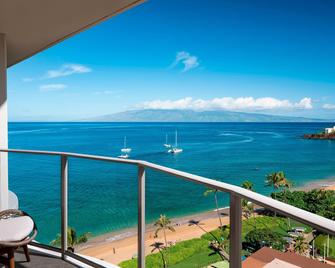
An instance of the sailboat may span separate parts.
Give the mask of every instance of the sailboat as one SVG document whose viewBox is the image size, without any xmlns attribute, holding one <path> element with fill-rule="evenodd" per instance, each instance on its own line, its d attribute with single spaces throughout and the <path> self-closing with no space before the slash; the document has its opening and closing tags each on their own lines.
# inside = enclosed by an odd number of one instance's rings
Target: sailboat
<svg viewBox="0 0 335 268">
<path fill-rule="evenodd" d="M 168 150 L 168 153 L 176 154 L 177 153 L 181 153 L 183 150 L 184 149 L 178 148 L 177 136 L 178 138 L 177 129 L 175 132 L 175 146 Z"/>
<path fill-rule="evenodd" d="M 124 140 L 124 146 L 121 150 L 122 153 L 124 153 L 117 157 L 120 158 L 125 158 L 123 159 L 129 158 L 129 153 L 130 153 L 132 149 L 127 147 L 127 139 L 125 135 Z"/>
<path fill-rule="evenodd" d="M 125 159 L 129 158 L 129 155 L 128 154 L 122 154 L 117 157 L 119 158 Z"/>
<path fill-rule="evenodd" d="M 164 145 L 164 147 L 169 148 L 173 147 L 171 145 L 171 144 L 168 143 L 168 134 L 166 134 L 166 141 Z"/>
<path fill-rule="evenodd" d="M 130 153 L 132 149 L 131 148 L 127 148 L 127 139 L 125 135 L 124 140 L 124 148 L 121 149 L 121 152 L 126 153 Z"/>
</svg>

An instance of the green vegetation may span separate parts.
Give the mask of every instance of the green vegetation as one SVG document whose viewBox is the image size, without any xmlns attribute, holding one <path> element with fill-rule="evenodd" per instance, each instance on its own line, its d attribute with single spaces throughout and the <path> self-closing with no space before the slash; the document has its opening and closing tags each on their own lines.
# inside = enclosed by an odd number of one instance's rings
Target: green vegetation
<svg viewBox="0 0 335 268">
<path fill-rule="evenodd" d="M 243 183 L 242 181 L 241 187 L 242 187 L 249 190 L 254 191 L 254 184 L 250 181 L 244 181 Z"/>
<path fill-rule="evenodd" d="M 275 232 L 272 230 L 268 228 L 263 228 L 265 229 L 254 229 L 247 233 L 245 237 L 244 238 L 244 242 L 243 247 L 252 253 L 256 251 L 265 246 L 271 247 L 278 250 L 284 250 L 285 245 L 285 241 L 283 239 L 282 234 Z"/>
<path fill-rule="evenodd" d="M 76 245 L 87 242 L 88 238 L 90 237 L 90 233 L 85 233 L 79 236 L 77 234 L 75 229 L 71 227 L 68 227 L 67 232 L 67 238 L 68 250 L 74 252 L 74 249 Z M 61 235 L 59 234 L 57 234 L 56 239 L 52 240 L 50 244 L 53 246 L 60 246 L 61 242 Z"/>
<path fill-rule="evenodd" d="M 306 251 L 308 254 L 309 250 L 309 244 L 305 241 L 304 237 L 303 237 L 300 236 L 295 239 L 294 250 L 297 254 L 304 255 L 305 255 Z"/>
<path fill-rule="evenodd" d="M 165 233 L 166 228 L 170 230 L 170 221 L 164 214 L 155 224 L 157 228 L 156 233 L 162 230 L 164 231 L 165 247 L 160 241 L 152 245 L 153 249 L 151 254 L 146 257 L 146 266 L 150 268 L 159 267 L 170 267 L 174 268 L 195 267 L 205 267 L 210 264 L 217 263 L 219 267 L 226 268 L 230 264 L 226 261 L 229 257 L 229 225 L 223 226 L 219 212 L 218 213 L 220 228 L 209 232 L 202 227 L 200 222 L 194 220 L 190 221 L 190 225 L 195 225 L 205 233 L 199 238 L 181 242 L 168 248 Z M 262 216 L 258 217 L 251 217 L 254 210 L 253 204 L 242 199 L 243 214 L 245 219 L 242 224 L 242 233 L 243 255 L 249 255 L 264 246 L 268 246 L 280 250 L 285 250 L 286 243 L 283 237 L 288 237 L 288 232 L 297 227 L 304 227 L 306 233 L 312 232 L 312 228 L 294 220 L 287 219 L 283 217 Z M 266 176 L 266 185 L 273 187 L 274 191 L 271 196 L 278 200 L 331 219 L 335 221 L 335 191 L 313 190 L 308 192 L 300 191 L 289 191 L 292 185 L 284 173 L 281 171 L 270 174 Z M 304 255 L 309 252 L 309 246 L 303 237 L 295 238 L 294 251 L 299 254 Z M 324 245 L 327 244 L 327 235 L 319 234 L 315 240 L 315 248 L 320 255 L 323 255 Z M 121 262 L 119 266 L 123 268 L 133 268 L 137 267 L 137 259 Z M 329 245 L 329 258 L 335 258 L 335 240 L 330 236 Z M 218 191 L 210 189 L 205 192 L 205 195 L 214 194 L 214 199 L 217 210 L 218 208 L 218 200 L 217 195 Z M 254 186 L 252 182 L 248 181 L 244 181 L 241 186 L 252 191 Z"/>
<path fill-rule="evenodd" d="M 243 215 L 246 219 L 250 218 L 254 211 L 254 204 L 245 199 L 242 199 L 242 209 Z M 252 182 L 248 181 L 243 181 L 245 182 L 242 182 L 241 186 L 246 189 L 252 191 L 254 191 L 254 184 Z"/>
<path fill-rule="evenodd" d="M 163 249 L 163 253 L 167 263 L 168 267 L 174 268 L 195 267 L 204 267 L 209 264 L 222 261 L 221 255 L 217 254 L 209 247 L 210 243 L 218 239 L 221 243 L 224 249 L 229 252 L 229 226 L 223 226 L 223 228 L 219 228 L 211 232 L 207 232 L 199 238 L 180 242 L 175 245 Z M 265 229 L 270 230 L 281 237 L 286 236 L 289 229 L 285 218 L 277 217 L 264 216 L 260 217 L 253 217 L 243 221 L 242 228 L 242 234 L 243 242 L 245 242 L 247 236 L 250 232 L 254 232 L 260 229 Z M 146 266 L 150 268 L 163 267 L 161 254 L 159 252 L 148 255 L 146 258 Z M 119 266 L 123 268 L 133 268 L 137 267 L 137 259 L 121 262 Z M 312 229 L 303 224 L 293 221 L 291 223 L 292 227 L 305 227 L 307 232 L 310 232 Z M 251 252 L 245 252 L 247 255 Z M 198 221 L 199 226 L 202 227 Z"/>
<path fill-rule="evenodd" d="M 324 254 L 324 245 L 328 245 L 327 244 L 328 235 L 321 234 L 317 236 L 315 240 L 315 247 L 316 249 L 322 257 Z M 333 259 L 335 259 L 335 238 L 330 236 L 329 241 L 329 257 Z"/>
<path fill-rule="evenodd" d="M 160 217 L 154 224 L 155 228 L 156 227 L 155 235 L 157 238 L 157 236 L 160 231 L 163 231 L 164 236 L 165 246 L 167 246 L 166 231 L 166 230 L 170 230 L 170 231 L 174 232 L 175 230 L 171 224 L 171 220 L 165 215 L 160 215 Z"/>
<path fill-rule="evenodd" d="M 276 199 L 294 206 L 311 212 L 325 217 L 330 219 L 335 220 L 335 191 L 329 191 L 319 190 L 315 189 L 317 190 L 312 190 L 307 192 L 303 191 L 288 191 L 272 194 L 272 198 Z"/>
<path fill-rule="evenodd" d="M 210 251 L 209 253 L 206 249 L 202 252 L 200 252 L 174 265 L 168 266 L 171 268 L 193 268 L 204 267 L 211 264 L 215 263 L 219 260 L 221 260 L 219 256 L 217 255 L 210 255 Z M 229 264 L 226 260 L 225 263 L 229 265 Z M 220 261 L 220 263 L 222 262 L 224 261 Z"/>
<path fill-rule="evenodd" d="M 184 263 L 197 263 L 198 266 L 194 267 L 202 267 L 207 265 L 211 263 L 217 262 L 222 259 L 217 255 L 207 256 L 212 252 L 208 247 L 208 240 L 201 238 L 197 238 L 177 243 L 177 244 L 166 249 L 164 252 L 167 261 L 168 267 L 185 267 L 185 266 L 180 266 Z M 158 267 L 162 267 L 162 261 L 161 257 L 159 253 L 154 253 L 156 254 L 151 254 L 146 257 L 146 267 L 150 267 L 154 268 Z M 120 262 L 119 266 L 123 268 L 137 268 L 137 259 Z M 189 267 L 193 266 L 186 266 Z M 178 265 L 179 266 L 173 266 Z"/>
<path fill-rule="evenodd" d="M 204 193 L 204 196 L 207 196 L 213 193 L 214 195 L 215 202 L 216 208 L 217 213 L 220 224 L 220 228 L 221 227 L 223 226 L 220 213 L 219 208 L 217 195 L 218 191 L 215 189 L 208 188 Z"/>
<path fill-rule="evenodd" d="M 152 253 L 156 251 L 158 251 L 160 253 L 162 261 L 163 268 L 166 268 L 167 267 L 167 263 L 166 258 L 164 253 L 164 249 L 167 249 L 164 246 L 164 244 L 160 242 L 156 242 L 150 246 L 154 248 L 152 249 L 151 253 Z"/>
<path fill-rule="evenodd" d="M 266 182 L 265 180 L 266 186 L 268 186 L 273 187 L 275 191 L 279 189 L 281 190 L 285 190 L 283 191 L 286 192 L 286 190 L 291 188 L 292 184 L 287 178 L 284 172 L 282 171 L 278 171 L 280 172 L 275 172 L 267 175 L 266 178 Z M 274 192 L 274 195 L 276 195 L 276 192 Z"/>
</svg>

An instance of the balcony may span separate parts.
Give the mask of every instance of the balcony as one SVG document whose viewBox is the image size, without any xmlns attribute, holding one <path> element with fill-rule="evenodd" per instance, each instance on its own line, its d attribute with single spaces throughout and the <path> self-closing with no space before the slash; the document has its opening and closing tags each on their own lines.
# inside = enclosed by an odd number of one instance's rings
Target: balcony
<svg viewBox="0 0 335 268">
<path fill-rule="evenodd" d="M 44 267 L 57 267 L 58 263 L 63 261 L 67 262 L 61 267 L 72 267 L 71 265 L 83 267 L 115 267 L 115 266 L 94 258 L 73 253 L 68 250 L 67 239 L 68 215 L 68 187 L 69 159 L 82 159 L 107 162 L 122 165 L 131 165 L 137 167 L 138 199 L 138 217 L 137 230 L 138 246 L 137 259 L 138 267 L 145 267 L 145 235 L 146 229 L 145 222 L 146 170 L 152 170 L 187 181 L 198 184 L 229 194 L 230 198 L 230 211 L 229 215 L 230 227 L 230 238 L 229 245 L 230 251 L 229 262 L 230 267 L 238 268 L 242 267 L 242 260 L 241 255 L 242 245 L 241 241 L 242 231 L 242 211 L 241 200 L 246 199 L 261 207 L 263 207 L 282 215 L 308 225 L 318 230 L 331 235 L 335 235 L 335 225 L 333 221 L 262 195 L 237 186 L 195 175 L 144 161 L 138 160 L 122 159 L 102 156 L 61 152 L 6 149 L 2 149 L 0 154 L 17 154 L 51 156 L 59 157 L 60 175 L 60 191 L 61 201 L 59 205 L 61 213 L 60 217 L 61 223 L 61 247 L 58 248 L 36 242 L 32 243 L 29 247 L 34 250 L 31 264 L 20 263 L 20 254 L 18 254 L 18 267 L 38 267 L 38 263 L 43 263 Z"/>
</svg>

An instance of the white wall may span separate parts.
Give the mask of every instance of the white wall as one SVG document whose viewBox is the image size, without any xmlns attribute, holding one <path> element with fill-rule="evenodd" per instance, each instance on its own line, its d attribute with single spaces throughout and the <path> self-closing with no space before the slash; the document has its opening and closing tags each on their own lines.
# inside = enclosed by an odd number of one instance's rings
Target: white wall
<svg viewBox="0 0 335 268">
<path fill-rule="evenodd" d="M 0 34 L 0 148 L 8 148 L 8 123 L 7 100 L 7 60 L 6 43 L 5 34 Z M 8 158 L 7 153 L 0 153 L 0 210 L 8 209 Z"/>
</svg>

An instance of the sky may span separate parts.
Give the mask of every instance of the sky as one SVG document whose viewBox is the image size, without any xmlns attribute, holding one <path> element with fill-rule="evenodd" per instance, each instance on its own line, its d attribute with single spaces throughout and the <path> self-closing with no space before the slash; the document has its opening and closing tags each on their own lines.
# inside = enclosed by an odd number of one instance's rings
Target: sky
<svg viewBox="0 0 335 268">
<path fill-rule="evenodd" d="M 49 121 L 76 120 L 136 109 L 182 109 L 205 110 L 224 110 L 335 119 L 335 1 L 329 0 L 200 0 L 150 0 L 77 35 L 8 69 L 8 95 L 9 117 L 11 121 Z"/>
</svg>

